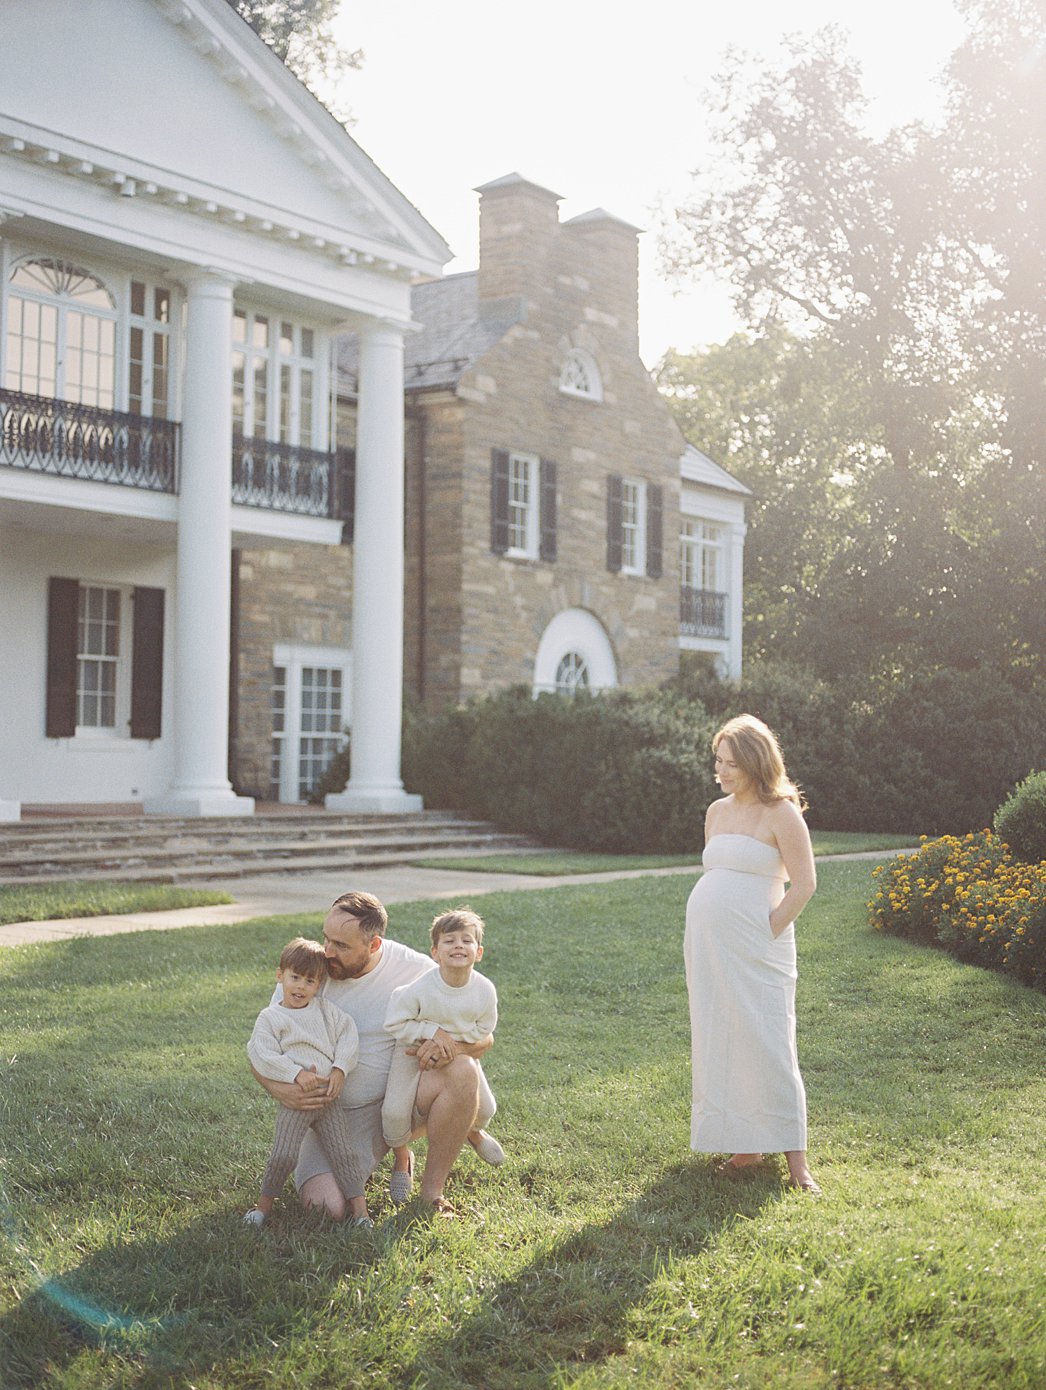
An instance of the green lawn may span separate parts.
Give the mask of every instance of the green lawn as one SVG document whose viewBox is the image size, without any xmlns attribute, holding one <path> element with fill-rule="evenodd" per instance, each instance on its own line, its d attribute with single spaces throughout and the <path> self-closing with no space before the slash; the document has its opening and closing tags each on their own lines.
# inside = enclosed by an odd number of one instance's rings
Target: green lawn
<svg viewBox="0 0 1046 1390">
<path fill-rule="evenodd" d="M 44 885 L 0 886 L 0 924 L 28 921 L 42 921 L 115 914 L 123 914 L 227 903 L 233 901 L 227 893 L 162 885 L 125 883 L 105 881 L 79 881 Z"/>
<path fill-rule="evenodd" d="M 563 850 L 441 858 L 425 858 L 412 861 L 415 867 L 451 869 L 466 872 L 512 873 L 545 876 L 696 866 L 700 859 L 700 851 L 686 855 L 621 855 Z M 910 848 L 916 843 L 916 837 L 867 832 L 815 832 L 811 835 L 816 856 Z"/>
<path fill-rule="evenodd" d="M 820 1202 L 783 1189 L 780 1158 L 753 1175 L 721 1176 L 688 1148 L 688 1030 L 680 945 L 688 881 L 678 876 L 490 895 L 475 901 L 489 923 L 484 969 L 499 986 L 503 1017 L 488 1069 L 501 1109 L 493 1127 L 510 1154 L 500 1171 L 463 1157 L 448 1194 L 473 1215 L 459 1223 L 429 1223 L 391 1209 L 375 1188 L 376 1232 L 351 1232 L 283 1205 L 264 1232 L 243 1228 L 268 1147 L 273 1110 L 246 1073 L 245 1038 L 269 991 L 277 949 L 298 929 L 318 934 L 320 915 L 13 948 L 0 952 L 0 1112 L 5 1210 L 0 1255 L 0 1360 L 4 1390 L 251 1390 L 268 1385 L 302 1390 L 592 1390 L 596 1387 L 773 1390 L 1041 1390 L 1046 1383 L 1046 1153 L 1042 1141 L 1046 996 L 867 928 L 868 863 L 823 864 L 820 891 L 800 922 L 800 1050 L 810 1103 L 812 1166 L 826 1193 Z M 419 947 L 437 902 L 395 906 L 393 933 Z"/>
</svg>

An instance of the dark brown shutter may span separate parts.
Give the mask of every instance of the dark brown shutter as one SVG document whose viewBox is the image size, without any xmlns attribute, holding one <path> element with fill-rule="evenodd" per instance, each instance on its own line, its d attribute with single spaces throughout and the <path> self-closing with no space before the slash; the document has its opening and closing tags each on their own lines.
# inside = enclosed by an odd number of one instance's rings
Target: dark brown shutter
<svg viewBox="0 0 1046 1390">
<path fill-rule="evenodd" d="M 492 449 L 491 490 L 491 548 L 494 553 L 503 554 L 509 549 L 509 455 L 506 450 Z"/>
<path fill-rule="evenodd" d="M 539 554 L 542 561 L 554 562 L 557 557 L 557 468 L 556 462 L 542 458 L 540 462 L 540 536 Z"/>
<path fill-rule="evenodd" d="M 622 477 L 615 475 L 609 475 L 607 481 L 607 569 L 618 573 L 622 569 L 623 549 L 622 516 Z"/>
<path fill-rule="evenodd" d="M 79 580 L 53 577 L 49 579 L 48 618 L 48 646 L 45 732 L 47 737 L 58 738 L 71 737 L 75 734 L 76 720 L 77 640 Z"/>
<path fill-rule="evenodd" d="M 662 574 L 663 514 L 662 487 L 649 484 L 646 487 L 646 571 L 649 578 L 660 578 Z"/>
<path fill-rule="evenodd" d="M 353 544 L 354 535 L 355 485 L 356 461 L 355 450 L 350 448 L 337 448 L 335 458 L 336 500 L 334 515 L 336 519 L 341 519 L 343 523 L 341 543 L 345 545 Z"/>
<path fill-rule="evenodd" d="M 130 734 L 133 739 L 154 739 L 161 736 L 163 662 L 164 589 L 135 587 L 133 594 L 133 636 Z"/>
</svg>

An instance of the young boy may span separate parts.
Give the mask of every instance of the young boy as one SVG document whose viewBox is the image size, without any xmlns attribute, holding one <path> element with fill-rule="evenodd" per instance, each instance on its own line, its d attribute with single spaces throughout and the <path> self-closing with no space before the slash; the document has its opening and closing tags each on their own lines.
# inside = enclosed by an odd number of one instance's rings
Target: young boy
<svg viewBox="0 0 1046 1390">
<path fill-rule="evenodd" d="M 383 1027 L 397 1039 L 381 1114 L 384 1140 L 393 1149 L 406 1144 L 412 1131 L 414 1107 L 420 1072 L 416 1057 L 407 1050 L 442 1033 L 455 1042 L 476 1043 L 493 1033 L 497 1022 L 497 997 L 493 983 L 473 970 L 483 955 L 484 921 L 479 915 L 466 907 L 436 916 L 430 929 L 431 953 L 438 967 L 392 993 Z M 467 1135 L 469 1142 L 484 1161 L 498 1167 L 504 1160 L 504 1151 L 494 1138 L 478 1128 Z"/>
<path fill-rule="evenodd" d="M 323 944 L 298 936 L 282 952 L 275 978 L 282 989 L 282 1000 L 261 1010 L 246 1050 L 252 1064 L 261 1075 L 273 1080 L 300 1084 L 318 1074 L 328 1076 L 327 1094 L 332 1102 L 340 1094 L 347 1073 L 356 1066 L 359 1047 L 356 1025 L 348 1014 L 316 995 L 328 974 Z M 298 1160 L 300 1148 L 308 1130 L 314 1126 L 331 1163 L 335 1178 L 345 1195 L 362 1190 L 362 1182 L 345 1157 L 352 1150 L 344 1109 L 332 1103 L 317 1111 L 299 1111 L 281 1105 L 277 1114 L 274 1140 L 257 1205 L 245 1214 L 244 1223 L 262 1226 Z M 352 1225 L 373 1225 L 368 1217 L 357 1217 Z"/>
</svg>

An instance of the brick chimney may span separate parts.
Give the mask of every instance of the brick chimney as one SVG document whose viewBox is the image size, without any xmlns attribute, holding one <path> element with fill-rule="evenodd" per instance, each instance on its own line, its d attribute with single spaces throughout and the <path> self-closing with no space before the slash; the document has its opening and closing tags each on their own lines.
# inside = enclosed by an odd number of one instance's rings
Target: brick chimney
<svg viewBox="0 0 1046 1390">
<path fill-rule="evenodd" d="M 480 248 L 478 290 L 480 300 L 516 296 L 533 298 L 553 290 L 549 261 L 559 227 L 558 205 L 560 196 L 525 179 L 516 172 L 474 189 L 480 194 Z"/>
</svg>

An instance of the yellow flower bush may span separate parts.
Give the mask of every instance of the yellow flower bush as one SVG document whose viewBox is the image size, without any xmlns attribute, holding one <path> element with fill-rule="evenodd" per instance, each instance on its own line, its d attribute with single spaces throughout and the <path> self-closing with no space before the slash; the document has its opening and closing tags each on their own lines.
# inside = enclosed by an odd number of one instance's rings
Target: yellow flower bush
<svg viewBox="0 0 1046 1390">
<path fill-rule="evenodd" d="M 917 853 L 900 856 L 873 871 L 877 886 L 869 907 L 874 927 L 948 950 L 961 959 L 1006 972 L 1046 992 L 1046 860 L 1036 864 L 1015 861 L 1007 845 L 989 830 L 960 836 L 947 836 L 923 841 Z"/>
</svg>

